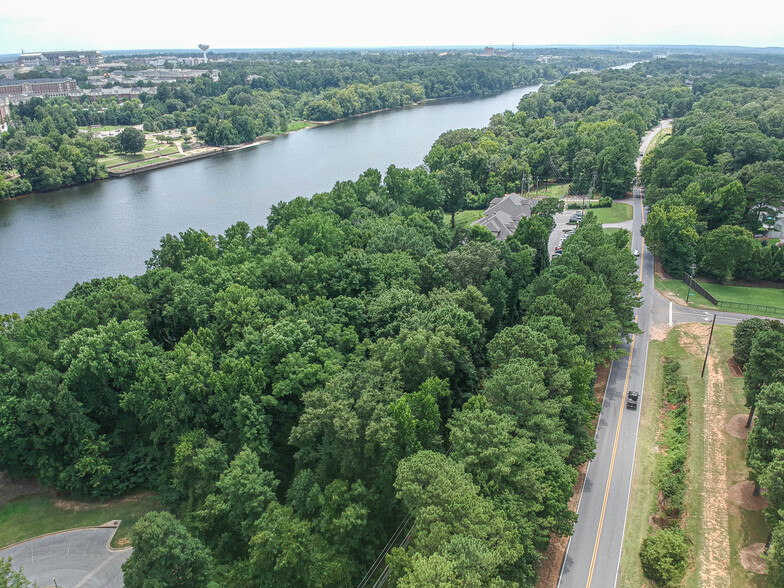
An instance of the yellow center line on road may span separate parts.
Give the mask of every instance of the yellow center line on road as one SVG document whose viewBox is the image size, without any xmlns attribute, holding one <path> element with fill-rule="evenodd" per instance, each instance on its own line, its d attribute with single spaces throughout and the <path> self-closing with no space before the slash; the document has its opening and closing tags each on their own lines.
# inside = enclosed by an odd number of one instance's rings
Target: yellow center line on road
<svg viewBox="0 0 784 588">
<path fill-rule="evenodd" d="M 617 424 L 607 481 L 598 527 L 587 580 L 586 588 L 590 588 L 596 562 L 609 493 L 612 478 L 618 443 L 622 422 L 625 411 L 625 407 L 622 405 Z M 627 391 L 634 350 L 636 335 L 633 335 L 628 358 L 628 362 L 624 385 L 623 392 Z M 639 277 L 642 282 L 644 258 L 644 239 L 643 237 L 641 248 Z M 643 221 L 644 224 L 645 216 L 644 207 L 641 202 Z M 635 323 L 638 323 L 638 316 L 635 316 Z M 640 196 L 642 199 L 642 193 L 640 190 Z M 626 397 L 624 393 L 622 397 Z"/>
</svg>

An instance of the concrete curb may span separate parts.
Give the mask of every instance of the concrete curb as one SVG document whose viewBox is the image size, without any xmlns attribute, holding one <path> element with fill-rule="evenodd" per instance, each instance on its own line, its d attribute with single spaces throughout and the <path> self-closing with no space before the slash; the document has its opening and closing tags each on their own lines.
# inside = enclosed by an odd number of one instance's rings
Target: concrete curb
<svg viewBox="0 0 784 588">
<path fill-rule="evenodd" d="M 4 551 L 24 544 L 33 541 L 52 536 L 74 531 L 96 529 L 112 528 L 114 531 L 109 538 L 106 544 L 106 549 L 111 552 L 120 552 L 132 549 L 131 545 L 123 548 L 114 548 L 110 546 L 111 541 L 120 525 L 121 520 L 114 520 L 97 526 L 91 526 L 71 528 L 63 530 L 52 532 L 17 542 L 6 546 L 0 549 L 0 554 Z"/>
</svg>

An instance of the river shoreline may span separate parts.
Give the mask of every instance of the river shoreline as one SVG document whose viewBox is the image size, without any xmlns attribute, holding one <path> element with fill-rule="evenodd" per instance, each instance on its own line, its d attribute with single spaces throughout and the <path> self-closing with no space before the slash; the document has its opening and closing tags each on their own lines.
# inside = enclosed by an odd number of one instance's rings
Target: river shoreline
<svg viewBox="0 0 784 588">
<path fill-rule="evenodd" d="M 142 274 L 151 251 L 159 246 L 161 237 L 194 228 L 218 235 L 241 219 L 253 226 L 264 225 L 273 206 L 300 196 L 306 197 L 331 190 L 336 182 L 358 177 L 369 169 L 385 170 L 390 166 L 413 168 L 420 165 L 436 139 L 449 129 L 485 127 L 493 114 L 516 108 L 522 95 L 536 90 L 536 85 L 477 100 L 440 100 L 425 108 L 402 108 L 377 117 L 365 116 L 309 133 L 298 133 L 260 148 L 244 148 L 230 156 L 207 158 L 186 166 L 169 167 L 167 172 L 134 174 L 115 182 L 96 182 L 49 192 L 39 198 L 17 199 L 0 208 L 0 248 L 4 253 L 0 269 L 0 311 L 24 314 L 35 308 L 51 306 L 71 290 L 74 284 L 105 276 Z"/>
<path fill-rule="evenodd" d="M 390 107 L 357 114 L 328 121 L 305 121 L 307 126 L 277 134 L 259 136 L 255 141 L 228 147 L 224 147 L 219 150 L 194 157 L 187 157 L 180 159 L 163 161 L 149 166 L 134 169 L 122 174 L 110 175 L 85 182 L 60 186 L 51 190 L 35 191 L 0 200 L 0 206 L 4 202 L 28 198 L 36 195 L 54 192 L 62 189 L 81 186 L 108 180 L 124 178 L 138 173 L 149 172 L 199 160 L 211 156 L 233 152 L 268 143 L 277 138 L 309 129 L 350 121 L 359 118 L 385 112 L 404 110 L 409 108 L 426 106 L 433 103 L 464 99 L 482 99 L 513 90 L 525 88 L 531 86 L 514 86 L 508 89 L 494 94 L 477 96 L 454 96 L 426 99 L 397 107 Z M 556 83 L 557 81 L 542 81 L 532 85 L 543 85 Z"/>
</svg>

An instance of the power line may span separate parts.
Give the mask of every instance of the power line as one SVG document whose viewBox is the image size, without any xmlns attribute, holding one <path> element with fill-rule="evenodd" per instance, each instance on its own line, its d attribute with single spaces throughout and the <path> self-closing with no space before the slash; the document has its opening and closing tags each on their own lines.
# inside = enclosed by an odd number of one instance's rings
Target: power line
<svg viewBox="0 0 784 588">
<path fill-rule="evenodd" d="M 394 544 L 400 536 L 402 530 L 412 517 L 412 513 L 410 510 L 404 519 L 398 526 L 396 530 L 363 578 L 357 586 L 357 588 L 364 588 L 368 583 L 381 564 L 394 546 Z M 385 565 L 381 574 L 374 584 L 372 588 L 378 588 L 384 585 L 389 577 L 390 573 L 388 565 Z M 408 546 L 411 540 L 413 532 L 416 526 L 416 522 L 414 522 L 406 533 L 400 547 L 404 548 Z M 445 455 L 447 458 L 451 454 L 453 447 L 450 446 Z"/>
</svg>

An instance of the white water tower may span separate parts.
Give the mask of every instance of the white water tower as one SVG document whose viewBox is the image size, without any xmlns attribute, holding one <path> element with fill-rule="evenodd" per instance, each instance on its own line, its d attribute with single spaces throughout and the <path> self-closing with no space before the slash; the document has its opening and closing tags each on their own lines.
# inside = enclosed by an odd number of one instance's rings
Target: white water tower
<svg viewBox="0 0 784 588">
<path fill-rule="evenodd" d="M 207 50 L 209 49 L 209 45 L 207 44 L 199 44 L 198 47 L 203 53 L 203 63 L 207 63 L 208 59 L 207 58 Z"/>
</svg>

